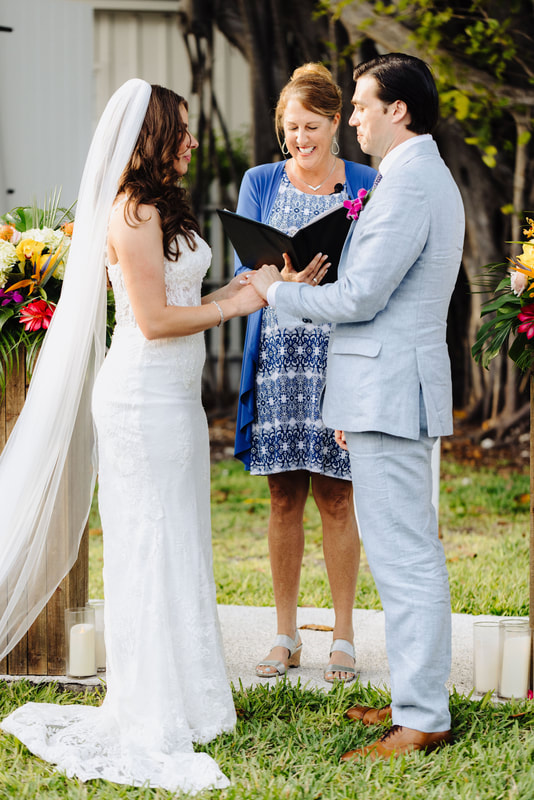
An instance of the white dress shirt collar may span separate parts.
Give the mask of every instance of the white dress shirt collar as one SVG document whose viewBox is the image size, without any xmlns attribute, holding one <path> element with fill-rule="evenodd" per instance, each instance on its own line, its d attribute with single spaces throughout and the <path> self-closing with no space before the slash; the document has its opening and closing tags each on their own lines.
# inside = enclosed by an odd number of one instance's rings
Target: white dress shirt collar
<svg viewBox="0 0 534 800">
<path fill-rule="evenodd" d="M 391 168 L 398 158 L 402 156 L 405 152 L 408 149 L 414 145 L 426 140 L 432 140 L 432 134 L 422 134 L 410 138 L 395 147 L 389 152 L 385 156 L 380 163 L 379 167 L 379 171 L 383 177 Z"/>
</svg>

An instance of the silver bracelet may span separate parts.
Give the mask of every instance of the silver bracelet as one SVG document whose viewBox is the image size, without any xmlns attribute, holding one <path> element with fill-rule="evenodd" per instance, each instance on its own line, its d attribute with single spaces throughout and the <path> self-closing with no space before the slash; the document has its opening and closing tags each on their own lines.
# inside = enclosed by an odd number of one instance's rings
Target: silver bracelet
<svg viewBox="0 0 534 800">
<path fill-rule="evenodd" d="M 217 325 L 217 327 L 219 327 L 224 323 L 225 319 L 223 311 L 220 305 L 217 301 L 214 300 L 210 302 L 216 306 L 218 310 L 220 315 L 220 319 Z"/>
</svg>

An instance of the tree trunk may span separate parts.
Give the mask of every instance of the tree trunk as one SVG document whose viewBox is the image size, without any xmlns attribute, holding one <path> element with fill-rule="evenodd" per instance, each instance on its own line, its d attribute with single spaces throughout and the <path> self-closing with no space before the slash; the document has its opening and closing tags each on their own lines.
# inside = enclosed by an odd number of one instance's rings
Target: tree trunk
<svg viewBox="0 0 534 800">
<path fill-rule="evenodd" d="M 511 112 L 503 112 L 504 126 L 510 126 L 512 110 L 516 109 L 517 148 L 515 165 L 511 165 L 507 153 L 499 154 L 498 165 L 493 170 L 485 165 L 477 148 L 466 144 L 465 131 L 456 120 L 442 121 L 436 136 L 440 150 L 461 191 L 466 211 L 466 235 L 462 267 L 450 308 L 448 340 L 452 364 L 455 407 L 465 409 L 468 416 L 481 422 L 489 417 L 502 433 L 520 405 L 519 379 L 515 365 L 505 356 L 496 359 L 488 371 L 472 360 L 471 349 L 481 324 L 480 309 L 489 296 L 479 285 L 484 265 L 504 261 L 508 254 L 506 241 L 520 238 L 520 214 L 524 207 L 527 186 L 532 186 L 530 199 L 534 202 L 534 182 L 526 180 L 529 166 L 526 136 L 530 123 L 529 110 L 534 103 L 534 93 L 529 85 L 515 87 L 499 83 L 487 72 L 452 61 L 462 74 L 462 86 L 473 88 L 476 84 L 493 91 L 498 100 L 507 98 Z M 318 60 L 330 65 L 342 89 L 344 98 L 343 118 L 339 135 L 341 154 L 346 158 L 369 164 L 369 159 L 362 154 L 353 132 L 347 125 L 353 91 L 352 63 L 376 55 L 377 49 L 410 53 L 426 60 L 430 54 L 418 50 L 409 28 L 394 15 L 374 14 L 374 3 L 361 0 L 342 4 L 339 19 L 330 11 L 318 17 L 314 15 L 318 7 L 316 0 L 267 0 L 263 3 L 251 3 L 245 0 L 188 0 L 183 18 L 186 29 L 208 37 L 207 26 L 214 25 L 243 53 L 250 67 L 250 94 L 253 112 L 253 164 L 270 162 L 281 157 L 274 133 L 274 109 L 280 91 L 294 68 L 307 61 Z M 505 216 L 501 209 L 513 199 L 517 217 Z M 447 43 L 443 40 L 440 55 L 444 54 Z"/>
<path fill-rule="evenodd" d="M 456 402 L 468 412 L 479 410 L 485 405 L 487 415 L 494 416 L 505 410 L 507 414 L 512 414 L 517 405 L 517 369 L 509 359 L 496 359 L 490 370 L 485 370 L 472 359 L 470 352 L 480 325 L 480 308 L 489 296 L 479 285 L 485 264 L 505 261 L 506 252 L 505 243 L 510 234 L 505 228 L 507 218 L 501 214 L 502 197 L 510 196 L 512 177 L 504 168 L 497 171 L 489 169 L 477 155 L 475 148 L 465 143 L 464 134 L 458 123 L 447 121 L 440 124 L 436 137 L 442 155 L 459 187 L 465 207 L 466 227 L 462 265 L 467 287 L 460 281 L 453 297 L 451 312 L 461 329 L 456 331 L 449 326 L 449 344 L 456 357 L 463 351 L 465 369 L 461 378 L 463 389 L 461 395 L 456 394 Z"/>
</svg>

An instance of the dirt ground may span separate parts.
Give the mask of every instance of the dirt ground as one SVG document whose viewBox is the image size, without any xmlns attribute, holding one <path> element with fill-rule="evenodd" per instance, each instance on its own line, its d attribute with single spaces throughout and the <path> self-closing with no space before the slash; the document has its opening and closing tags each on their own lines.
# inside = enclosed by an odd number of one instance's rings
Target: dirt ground
<svg viewBox="0 0 534 800">
<path fill-rule="evenodd" d="M 478 465 L 488 467 L 505 464 L 512 469 L 526 469 L 529 464 L 529 448 L 530 434 L 517 431 L 517 435 L 509 437 L 506 444 L 499 445 L 489 436 L 482 436 L 479 428 L 456 419 L 454 436 L 442 438 L 442 452 L 444 456 L 450 454 L 457 462 L 472 466 Z M 235 417 L 231 414 L 221 415 L 214 412 L 208 415 L 210 430 L 211 456 L 213 462 L 233 457 L 233 450 L 235 427 Z"/>
</svg>

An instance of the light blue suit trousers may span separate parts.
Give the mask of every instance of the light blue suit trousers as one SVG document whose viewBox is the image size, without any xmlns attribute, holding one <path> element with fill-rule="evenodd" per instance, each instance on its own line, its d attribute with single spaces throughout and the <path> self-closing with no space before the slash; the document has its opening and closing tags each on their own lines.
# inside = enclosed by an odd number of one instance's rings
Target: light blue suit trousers
<svg viewBox="0 0 534 800">
<path fill-rule="evenodd" d="M 451 657 L 451 620 L 447 573 L 432 500 L 431 450 L 435 437 L 449 435 L 453 432 L 451 372 L 446 338 L 447 314 L 462 257 L 464 214 L 460 193 L 433 140 L 415 139 L 401 152 L 371 196 L 346 240 L 336 283 L 316 287 L 286 281 L 277 285 L 275 300 L 277 310 L 311 319 L 314 323 L 335 322 L 330 339 L 323 417 L 326 426 L 344 431 L 349 448 L 357 516 L 365 549 L 381 598 L 386 618 L 387 649 L 390 667 L 394 723 L 431 733 L 450 729 L 447 683 Z"/>
<path fill-rule="evenodd" d="M 427 732 L 450 730 L 449 696 L 445 686 L 451 667 L 451 613 L 449 587 L 444 552 L 438 536 L 438 523 L 432 499 L 431 453 L 435 439 L 427 435 L 425 413 L 422 405 L 420 439 L 411 440 L 379 432 L 344 432 L 350 455 L 357 521 L 368 562 L 380 595 L 385 614 L 387 651 L 391 669 L 392 723 Z"/>
</svg>

